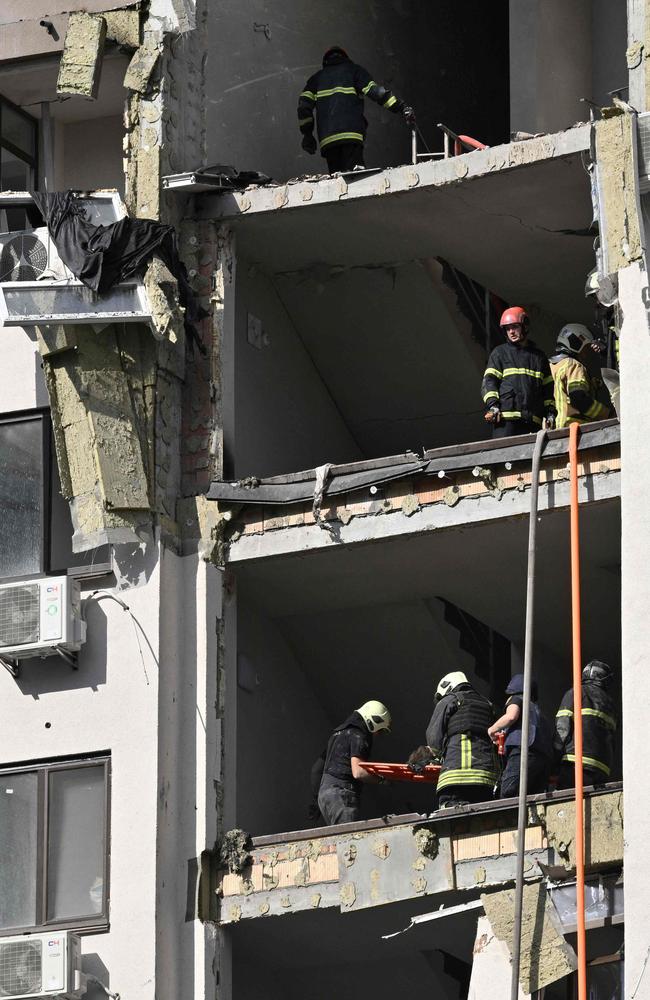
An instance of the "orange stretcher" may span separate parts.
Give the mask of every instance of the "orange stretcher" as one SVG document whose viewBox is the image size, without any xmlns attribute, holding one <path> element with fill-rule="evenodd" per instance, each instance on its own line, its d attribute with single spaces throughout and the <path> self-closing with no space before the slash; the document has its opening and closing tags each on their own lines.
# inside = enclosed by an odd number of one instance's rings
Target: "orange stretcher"
<svg viewBox="0 0 650 1000">
<path fill-rule="evenodd" d="M 407 764 L 380 762 L 370 762 L 360 761 L 359 763 L 368 773 L 389 781 L 426 783 L 436 785 L 441 767 L 433 764 L 427 765 L 422 772 L 417 774 L 410 770 Z"/>
</svg>

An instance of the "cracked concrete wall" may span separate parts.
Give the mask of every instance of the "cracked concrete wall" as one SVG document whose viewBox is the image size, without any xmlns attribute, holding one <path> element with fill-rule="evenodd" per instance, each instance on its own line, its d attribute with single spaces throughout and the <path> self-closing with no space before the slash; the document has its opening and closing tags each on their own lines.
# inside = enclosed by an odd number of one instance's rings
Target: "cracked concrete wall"
<svg viewBox="0 0 650 1000">
<path fill-rule="evenodd" d="M 530 994 L 568 975 L 577 968 L 577 960 L 573 950 L 564 938 L 559 919 L 543 883 L 524 885 L 521 939 L 520 983 L 524 993 Z M 510 889 L 503 892 L 481 896 L 487 918 L 496 936 L 505 943 L 511 952 L 514 930 L 514 890 Z"/>
<path fill-rule="evenodd" d="M 620 112 L 595 124 L 597 177 L 601 234 L 602 269 L 605 274 L 611 274 L 633 262 L 641 259 L 643 251 L 643 239 L 641 234 L 637 182 L 636 137 L 635 123 L 632 115 Z"/>
</svg>

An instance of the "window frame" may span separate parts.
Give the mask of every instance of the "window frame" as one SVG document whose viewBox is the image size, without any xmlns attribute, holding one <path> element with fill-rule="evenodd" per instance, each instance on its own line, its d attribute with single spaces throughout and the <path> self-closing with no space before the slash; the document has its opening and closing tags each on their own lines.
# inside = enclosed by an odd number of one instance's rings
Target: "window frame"
<svg viewBox="0 0 650 1000">
<path fill-rule="evenodd" d="M 36 189 L 38 185 L 39 134 L 38 120 L 0 93 L 0 148 L 4 149 L 30 167 L 31 171 L 31 189 Z M 2 129 L 2 111 L 5 106 L 28 122 L 33 129 L 34 135 L 34 155 L 32 156 L 15 146 L 9 141 L 3 138 Z M 2 167 L 0 162 L 0 192 L 2 189 Z"/>
<path fill-rule="evenodd" d="M 55 460 L 53 453 L 54 442 L 51 415 L 48 407 L 0 413 L 0 427 L 10 423 L 22 423 L 32 420 L 41 420 L 42 424 L 41 444 L 42 448 L 42 469 L 43 473 L 41 495 L 40 540 L 39 572 L 15 576 L 4 576 L 0 572 L 0 584 L 8 584 L 24 580 L 34 580 L 53 575 L 74 577 L 81 580 L 105 577 L 113 571 L 113 549 L 109 542 L 108 561 L 94 563 L 90 562 L 66 567 L 53 567 L 51 538 L 52 520 L 52 482 L 53 464 Z"/>
<path fill-rule="evenodd" d="M 43 921 L 32 926 L 6 928 L 0 927 L 0 938 L 29 933 L 43 932 L 49 930 L 69 930 L 87 933 L 98 933 L 109 931 L 111 830 L 110 816 L 111 800 L 111 755 L 109 751 L 103 751 L 97 754 L 14 765 L 0 765 L 0 775 L 37 773 L 37 833 L 36 880 L 36 919 Z M 50 773 L 103 765 L 104 771 L 103 873 L 104 887 L 102 913 L 68 919 L 47 919 L 48 895 L 47 874 L 49 843 L 49 777 Z"/>
<path fill-rule="evenodd" d="M 10 424 L 24 424 L 31 421 L 41 421 L 41 463 L 42 479 L 41 483 L 40 532 L 39 570 L 35 573 L 15 576 L 0 576 L 0 582 L 9 583 L 19 580 L 27 580 L 38 579 L 46 575 L 49 562 L 50 536 L 50 519 L 49 514 L 51 507 L 51 452 L 50 443 L 52 430 L 49 411 L 45 409 L 35 409 L 24 411 L 18 411 L 7 414 L 0 414 L 0 427 Z"/>
</svg>

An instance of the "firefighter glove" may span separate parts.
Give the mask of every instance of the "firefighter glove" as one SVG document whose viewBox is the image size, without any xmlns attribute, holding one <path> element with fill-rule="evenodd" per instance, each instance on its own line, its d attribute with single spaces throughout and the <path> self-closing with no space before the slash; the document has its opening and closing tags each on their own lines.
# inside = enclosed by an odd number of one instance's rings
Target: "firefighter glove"
<svg viewBox="0 0 650 1000">
<path fill-rule="evenodd" d="M 554 414 L 547 414 L 545 418 L 545 425 L 547 430 L 552 430 L 555 428 L 555 424 L 556 418 Z"/>
<path fill-rule="evenodd" d="M 317 148 L 317 144 L 313 134 L 310 133 L 303 136 L 302 143 L 302 147 L 308 154 L 312 155 L 316 153 Z"/>
<path fill-rule="evenodd" d="M 497 424 L 500 422 L 501 414 L 499 407 L 493 404 L 487 411 L 484 415 L 484 419 L 488 422 Z"/>
<path fill-rule="evenodd" d="M 406 123 L 412 126 L 416 125 L 416 118 L 415 113 L 413 108 L 409 106 L 404 106 L 403 111 L 403 115 Z"/>
</svg>

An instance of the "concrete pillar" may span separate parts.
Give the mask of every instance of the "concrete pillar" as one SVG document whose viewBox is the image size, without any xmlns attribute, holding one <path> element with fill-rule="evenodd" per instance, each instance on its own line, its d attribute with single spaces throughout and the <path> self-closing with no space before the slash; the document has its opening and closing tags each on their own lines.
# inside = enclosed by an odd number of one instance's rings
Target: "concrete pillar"
<svg viewBox="0 0 650 1000">
<path fill-rule="evenodd" d="M 619 271 L 619 299 L 624 317 L 621 334 L 622 481 L 622 675 L 624 808 L 625 820 L 624 870 L 625 874 L 625 1000 L 650 996 L 650 978 L 642 985 L 641 978 L 650 974 L 645 968 L 648 958 L 647 896 L 650 867 L 648 852 L 647 825 L 650 814 L 650 788 L 645 769 L 647 750 L 647 706 L 650 702 L 650 671 L 647 666 L 650 646 L 650 571 L 650 509 L 646 499 L 650 493 L 650 467 L 647 444 L 650 434 L 650 410 L 645 402 L 650 381 L 650 334 L 647 309 L 649 294 L 647 275 L 639 262 Z"/>
<path fill-rule="evenodd" d="M 556 132 L 588 117 L 587 107 L 578 100 L 582 97 L 591 98 L 592 82 L 592 0 L 527 0 L 510 0 L 510 67 L 511 131 Z"/>
</svg>

